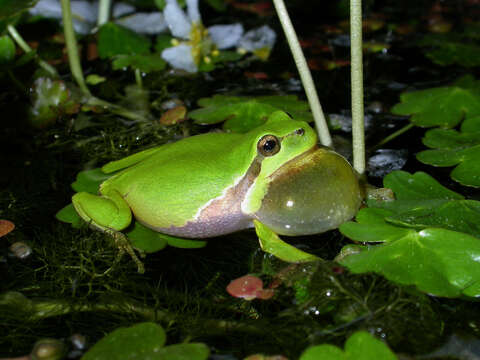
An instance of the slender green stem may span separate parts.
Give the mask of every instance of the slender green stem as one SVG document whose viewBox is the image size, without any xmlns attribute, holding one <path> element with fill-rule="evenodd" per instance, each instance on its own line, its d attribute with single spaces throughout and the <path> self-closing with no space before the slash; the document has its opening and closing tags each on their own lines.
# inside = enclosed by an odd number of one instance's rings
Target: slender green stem
<svg viewBox="0 0 480 360">
<path fill-rule="evenodd" d="M 361 0 L 350 0 L 350 28 L 351 50 L 351 91 L 352 113 L 352 126 L 353 148 L 353 167 L 360 175 L 364 175 L 366 166 L 365 161 L 364 119 L 363 81 L 362 44 L 362 4 Z"/>
<path fill-rule="evenodd" d="M 274 5 L 286 37 L 295 62 L 311 108 L 321 143 L 326 146 L 332 146 L 332 140 L 329 132 L 328 127 L 316 90 L 311 74 L 300 45 L 293 26 L 290 19 L 283 0 L 273 0 Z"/>
<path fill-rule="evenodd" d="M 25 53 L 29 53 L 33 52 L 32 48 L 27 44 L 19 33 L 13 25 L 9 24 L 7 27 L 7 29 L 10 35 L 18 45 Z M 55 77 L 59 77 L 59 75 L 55 68 L 43 60 L 36 56 L 36 62 L 37 60 L 39 66 L 49 73 L 51 75 Z"/>
<path fill-rule="evenodd" d="M 109 102 L 98 98 L 93 96 L 92 96 L 87 100 L 87 105 L 93 106 L 97 106 L 109 111 L 110 112 L 126 118 L 135 121 L 148 121 L 149 119 L 141 114 L 127 109 L 123 107 Z"/>
<path fill-rule="evenodd" d="M 109 21 L 111 6 L 111 0 L 100 0 L 99 3 L 97 24 L 99 27 Z"/>
<path fill-rule="evenodd" d="M 382 146 L 392 140 L 401 135 L 407 131 L 414 127 L 414 126 L 411 122 L 400 129 L 393 133 L 388 136 L 375 145 L 374 149 L 380 148 Z"/>
<path fill-rule="evenodd" d="M 63 26 L 69 61 L 71 73 L 83 93 L 88 96 L 92 96 L 85 82 L 81 65 L 80 60 L 77 44 L 73 27 L 72 17 L 70 5 L 70 0 L 61 0 Z"/>
<path fill-rule="evenodd" d="M 142 75 L 140 70 L 139 69 L 135 69 L 135 75 L 136 83 L 139 88 L 142 88 L 143 86 Z"/>
</svg>

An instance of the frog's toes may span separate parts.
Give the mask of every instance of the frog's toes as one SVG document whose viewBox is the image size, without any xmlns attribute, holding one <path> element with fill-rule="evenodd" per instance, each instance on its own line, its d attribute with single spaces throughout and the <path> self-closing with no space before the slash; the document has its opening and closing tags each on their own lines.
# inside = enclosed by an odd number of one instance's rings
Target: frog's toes
<svg viewBox="0 0 480 360">
<path fill-rule="evenodd" d="M 143 263 L 138 257 L 135 251 L 127 237 L 123 233 L 115 231 L 109 231 L 113 237 L 116 245 L 119 250 L 119 255 L 118 253 L 119 259 L 123 256 L 124 252 L 125 253 L 129 254 L 131 258 L 136 264 L 138 273 L 142 274 L 146 271 Z M 145 258 L 145 254 L 142 250 L 138 250 L 140 257 Z"/>
</svg>

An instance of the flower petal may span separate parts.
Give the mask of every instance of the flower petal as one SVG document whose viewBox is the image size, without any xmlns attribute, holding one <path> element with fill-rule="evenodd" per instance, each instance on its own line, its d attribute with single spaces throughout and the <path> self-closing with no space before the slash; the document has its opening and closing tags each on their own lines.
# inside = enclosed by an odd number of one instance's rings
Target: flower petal
<svg viewBox="0 0 480 360">
<path fill-rule="evenodd" d="M 188 17 L 192 23 L 201 23 L 201 17 L 199 9 L 198 0 L 186 0 Z"/>
<path fill-rule="evenodd" d="M 181 9 L 176 0 L 166 0 L 166 5 L 164 9 L 164 16 L 168 26 L 173 36 L 185 39 L 189 39 L 190 35 L 191 27 L 191 23 L 185 12 Z"/>
<path fill-rule="evenodd" d="M 166 30 L 167 26 L 166 22 L 162 13 L 158 12 L 147 13 L 137 12 L 137 13 L 115 20 L 115 23 L 119 24 L 132 30 L 138 33 L 149 34 L 157 34 L 162 32 Z"/>
<path fill-rule="evenodd" d="M 236 46 L 240 40 L 243 34 L 244 30 L 242 24 L 238 23 L 237 24 L 221 25 L 217 25 L 209 27 L 208 30 L 210 36 L 213 42 L 214 42 L 218 49 L 225 49 Z"/>
<path fill-rule="evenodd" d="M 266 25 L 256 28 L 246 32 L 240 41 L 238 47 L 247 51 L 253 51 L 264 48 L 272 48 L 275 42 L 276 38 L 276 34 L 271 28 Z"/>
<path fill-rule="evenodd" d="M 182 44 L 172 47 L 162 50 L 161 57 L 170 64 L 173 68 L 180 69 L 190 72 L 197 72 L 197 67 L 194 61 L 192 54 L 192 46 L 186 44 Z"/>
</svg>

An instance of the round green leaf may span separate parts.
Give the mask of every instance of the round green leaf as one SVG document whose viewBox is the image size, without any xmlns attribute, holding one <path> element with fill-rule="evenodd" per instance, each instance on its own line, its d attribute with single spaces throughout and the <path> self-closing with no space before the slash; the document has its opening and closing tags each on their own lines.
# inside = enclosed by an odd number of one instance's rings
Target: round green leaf
<svg viewBox="0 0 480 360">
<path fill-rule="evenodd" d="M 38 0 L 0 0 L 0 20 L 10 17 L 18 13 L 23 11 L 28 10 L 28 8 L 32 7 L 36 4 Z"/>
<path fill-rule="evenodd" d="M 92 347 L 82 358 L 82 360 L 147 360 L 164 359 L 164 357 L 159 357 L 158 353 L 164 345 L 166 340 L 166 334 L 162 327 L 154 323 L 149 322 L 145 322 L 126 328 L 120 328 L 115 330 L 103 338 Z"/>
<path fill-rule="evenodd" d="M 99 29 L 98 40 L 98 50 L 100 58 L 104 59 L 119 55 L 148 54 L 150 47 L 150 40 L 128 29 L 113 23 L 106 23 Z"/>
<path fill-rule="evenodd" d="M 346 340 L 344 352 L 338 347 L 328 344 L 324 344 L 310 347 L 303 352 L 299 360 L 369 360 L 373 359 L 380 360 L 396 360 L 397 358 L 388 347 L 386 344 L 372 336 L 371 334 L 365 331 L 357 331 Z"/>
<path fill-rule="evenodd" d="M 402 115 L 411 115 L 410 121 L 415 125 L 425 127 L 439 126 L 446 128 L 452 128 L 459 124 L 464 118 L 468 118 L 480 115 L 480 101 L 479 82 L 474 80 L 470 75 L 460 79 L 451 86 L 434 88 L 404 93 L 400 96 L 401 102 L 391 109 L 392 113 Z"/>
<path fill-rule="evenodd" d="M 7 35 L 3 35 L 5 36 L 0 36 L 0 65 L 4 65 L 9 63 L 12 62 L 15 57 L 15 49 L 16 51 L 15 45 L 12 39 Z"/>
</svg>

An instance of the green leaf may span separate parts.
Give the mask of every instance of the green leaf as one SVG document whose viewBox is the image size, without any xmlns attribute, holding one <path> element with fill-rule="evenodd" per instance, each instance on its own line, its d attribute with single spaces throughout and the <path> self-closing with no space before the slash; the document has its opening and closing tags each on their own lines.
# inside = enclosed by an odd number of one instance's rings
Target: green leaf
<svg viewBox="0 0 480 360">
<path fill-rule="evenodd" d="M 398 358 L 395 355 L 384 342 L 375 338 L 369 333 L 365 331 L 357 331 L 346 340 L 344 352 L 339 347 L 327 344 L 317 345 L 306 349 L 301 355 L 300 360 L 368 360 L 372 359 L 381 360 L 394 360 Z"/>
<path fill-rule="evenodd" d="M 423 90 L 404 93 L 400 96 L 401 102 L 391 109 L 392 113 L 400 115 L 412 115 L 410 121 L 415 125 L 423 127 L 429 127 L 438 126 L 446 128 L 451 128 L 457 126 L 465 117 L 466 119 L 480 115 L 480 82 L 475 80 L 470 76 L 465 76 L 451 86 L 432 88 Z"/>
<path fill-rule="evenodd" d="M 309 107 L 306 102 L 298 100 L 296 96 L 291 95 L 287 96 L 272 96 L 250 97 L 216 95 L 210 98 L 202 98 L 197 102 L 202 108 L 190 112 L 189 115 L 196 123 L 203 124 L 215 124 L 224 121 L 223 129 L 235 132 L 246 132 L 264 123 L 269 115 L 275 111 L 280 110 L 286 111 L 296 120 L 301 120 L 309 122 L 313 121 L 313 117 L 309 111 Z"/>
<path fill-rule="evenodd" d="M 165 240 L 170 246 L 178 248 L 189 249 L 202 248 L 206 246 L 207 242 L 207 241 L 202 240 L 198 240 L 186 239 L 172 236 L 165 234 L 158 234 L 158 236 Z"/>
<path fill-rule="evenodd" d="M 166 341 L 166 334 L 162 327 L 154 323 L 148 322 L 140 323 L 128 328 L 124 327 L 115 330 L 103 338 L 92 347 L 81 359 L 84 360 L 123 360 L 127 359 L 132 360 L 136 359 L 140 360 L 157 359 L 163 359 L 156 354 L 163 347 Z"/>
<path fill-rule="evenodd" d="M 457 166 L 450 174 L 451 178 L 460 183 L 467 186 L 480 187 L 480 164 L 478 160 L 480 156 L 480 116 L 468 119 L 463 123 L 461 128 L 462 132 L 452 130 L 434 129 L 427 131 L 423 139 L 423 143 L 427 146 L 434 149 L 420 152 L 416 156 L 418 160 L 426 164 L 442 167 Z"/>
<path fill-rule="evenodd" d="M 160 236 L 159 237 L 159 233 L 152 230 L 135 221 L 132 228 L 130 229 L 125 234 L 130 241 L 132 246 L 143 251 L 147 253 L 153 253 L 161 250 L 167 246 L 167 241 Z"/>
<path fill-rule="evenodd" d="M 56 213 L 55 217 L 59 220 L 66 223 L 70 223 L 71 224 L 73 228 L 79 228 L 85 223 L 76 211 L 72 203 L 69 204 Z"/>
<path fill-rule="evenodd" d="M 18 13 L 26 10 L 31 7 L 32 7 L 36 4 L 38 0 L 0 0 L 0 19 L 4 19 L 12 16 Z"/>
<path fill-rule="evenodd" d="M 104 181 L 109 178 L 114 174 L 106 174 L 99 168 L 94 168 L 96 169 L 87 170 L 79 172 L 77 175 L 76 181 L 71 184 L 71 187 L 77 192 L 87 192 L 93 194 L 98 194 L 100 184 Z"/>
<path fill-rule="evenodd" d="M 165 34 L 161 34 L 156 37 L 155 44 L 154 48 L 156 53 L 160 53 L 165 49 L 172 46 L 172 41 L 173 37 L 169 35 Z"/>
<path fill-rule="evenodd" d="M 432 177 L 426 173 L 422 172 L 417 172 L 413 175 L 403 171 L 393 171 L 384 178 L 384 187 L 392 189 L 395 194 L 397 199 L 407 200 L 436 199 L 464 199 L 462 195 L 448 189 L 440 184 Z"/>
<path fill-rule="evenodd" d="M 262 250 L 273 255 L 282 260 L 288 262 L 293 262 L 297 263 L 314 261 L 321 260 L 316 256 L 305 252 L 293 246 L 286 243 L 279 238 L 277 234 L 272 231 L 268 227 L 256 220 L 254 220 L 255 229 L 260 242 Z"/>
<path fill-rule="evenodd" d="M 12 39 L 7 35 L 3 35 L 5 36 L 0 36 L 0 65 L 4 65 L 9 63 L 13 61 L 15 57 L 15 52 L 16 50 L 15 45 Z"/>
<path fill-rule="evenodd" d="M 355 273 L 376 272 L 395 282 L 408 285 L 415 285 L 422 291 L 439 296 L 455 297 L 461 295 L 480 296 L 480 225 L 478 221 L 480 217 L 480 202 L 472 200 L 465 200 L 462 196 L 443 187 L 427 174 L 423 173 L 409 174 L 402 171 L 394 171 L 384 179 L 384 185 L 392 188 L 398 200 L 383 202 L 369 202 L 370 208 L 364 208 L 356 216 L 356 222 L 348 222 L 341 225 L 339 230 L 346 236 L 358 242 L 369 243 L 381 242 L 383 245 L 371 245 L 356 247 L 356 251 L 351 251 L 350 247 L 345 247 L 337 260 Z"/>
<path fill-rule="evenodd" d="M 187 344 L 176 344 L 167 346 L 159 350 L 155 357 L 151 359 L 172 360 L 206 360 L 209 355 L 209 348 L 205 344 L 201 343 L 189 343 Z"/>
<path fill-rule="evenodd" d="M 133 69 L 137 69 L 143 72 L 148 73 L 155 71 L 163 70 L 166 66 L 166 62 L 157 54 L 148 54 L 146 55 L 139 54 L 135 55 L 120 55 L 113 60 L 112 64 L 112 68 L 115 70 L 124 69 L 122 68 L 130 67 Z"/>
<path fill-rule="evenodd" d="M 127 328 L 120 328 L 115 330 L 103 338 L 92 347 L 81 359 L 84 360 L 191 360 L 206 360 L 209 355 L 209 349 L 205 344 L 199 343 L 188 343 L 165 346 L 166 338 L 165 332 L 161 326 L 155 323 L 149 322 L 143 322 Z"/>
<path fill-rule="evenodd" d="M 149 53 L 151 43 L 149 39 L 138 34 L 128 29 L 113 23 L 106 23 L 99 28 L 98 41 L 98 50 L 100 58 L 103 59 L 110 58 L 117 55 L 124 55 L 147 54 Z"/>
<path fill-rule="evenodd" d="M 395 282 L 406 285 L 415 285 L 420 290 L 436 296 L 455 297 L 462 295 L 476 297 L 480 296 L 480 240 L 467 234 L 438 228 L 426 228 L 420 231 L 391 226 L 392 236 L 398 239 L 382 245 L 367 246 L 364 251 L 340 258 L 339 262 L 354 273 L 376 272 Z M 362 241 L 362 237 L 358 237 L 353 233 L 344 232 L 346 224 L 340 226 L 340 232 L 355 240 Z M 363 227 L 365 232 L 369 227 L 374 235 L 376 230 L 367 223 L 356 225 Z M 381 237 L 385 234 L 377 234 Z"/>
<path fill-rule="evenodd" d="M 467 27 L 463 33 L 429 34 L 424 36 L 422 40 L 418 42 L 418 45 L 428 47 L 425 55 L 435 63 L 443 66 L 457 64 L 467 67 L 480 66 L 480 48 L 478 45 L 471 43 L 471 39 L 477 36 L 472 33 L 473 28 L 470 31 Z"/>
</svg>

